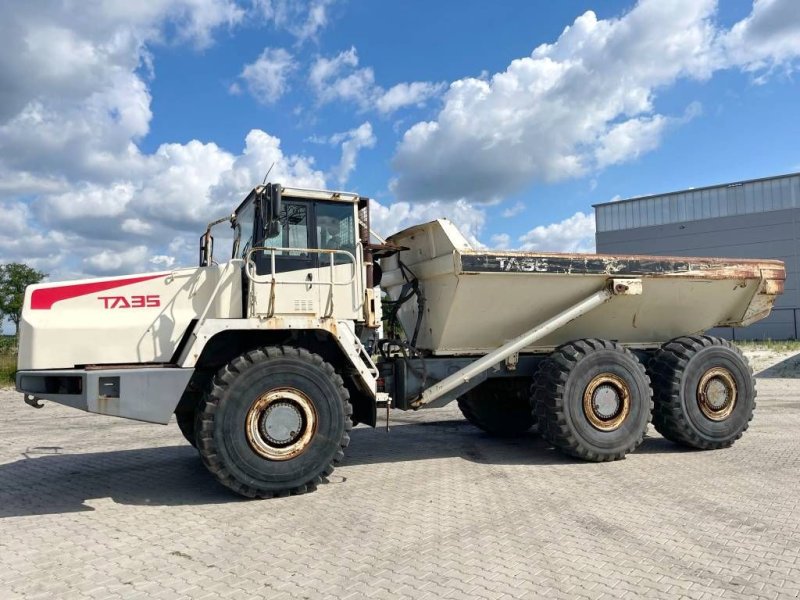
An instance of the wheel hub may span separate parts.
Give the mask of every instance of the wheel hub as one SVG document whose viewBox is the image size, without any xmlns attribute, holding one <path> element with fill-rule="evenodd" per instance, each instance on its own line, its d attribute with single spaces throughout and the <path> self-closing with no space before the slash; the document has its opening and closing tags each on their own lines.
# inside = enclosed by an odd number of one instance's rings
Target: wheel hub
<svg viewBox="0 0 800 600">
<path fill-rule="evenodd" d="M 285 401 L 279 401 L 270 405 L 262 414 L 260 421 L 260 434 L 275 446 L 287 445 L 297 440 L 302 430 L 303 420 L 302 414 L 298 407 L 293 403 Z"/>
<path fill-rule="evenodd" d="M 713 421 L 721 421 L 730 416 L 735 406 L 737 398 L 737 391 L 735 379 L 728 369 L 721 367 L 715 367 L 707 371 L 699 381 L 697 391 L 697 403 L 704 416 Z"/>
<path fill-rule="evenodd" d="M 618 413 L 621 406 L 621 399 L 619 394 L 615 388 L 611 385 L 603 384 L 596 389 L 592 398 L 592 404 L 593 410 L 601 419 L 610 419 Z"/>
<path fill-rule="evenodd" d="M 585 389 L 583 397 L 583 407 L 585 415 L 592 426 L 601 431 L 613 431 L 619 428 L 627 417 L 630 411 L 630 390 L 628 384 L 620 377 L 611 373 L 601 373 L 593 378 Z"/>
<path fill-rule="evenodd" d="M 308 447 L 316 431 L 317 421 L 316 409 L 308 397 L 297 389 L 283 388 L 269 391 L 255 400 L 247 413 L 245 431 L 248 443 L 257 454 L 269 460 L 287 460 L 300 454 Z"/>
</svg>

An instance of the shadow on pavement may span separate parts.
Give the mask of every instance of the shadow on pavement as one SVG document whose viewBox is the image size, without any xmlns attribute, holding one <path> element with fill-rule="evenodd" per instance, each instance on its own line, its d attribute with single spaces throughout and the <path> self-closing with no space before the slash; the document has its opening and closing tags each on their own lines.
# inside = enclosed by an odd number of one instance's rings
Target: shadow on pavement
<svg viewBox="0 0 800 600">
<path fill-rule="evenodd" d="M 187 445 L 79 454 L 59 454 L 59 448 L 33 448 L 17 461 L 0 466 L 0 518 L 95 510 L 85 502 L 91 499 L 109 498 L 119 504 L 164 506 L 203 505 L 245 501 L 218 484 L 206 470 L 194 449 Z M 348 466 L 458 457 L 476 463 L 514 465 L 585 465 L 588 469 L 596 466 L 564 455 L 550 446 L 536 434 L 531 433 L 515 438 L 494 438 L 461 420 L 434 422 L 415 422 L 393 427 L 390 432 L 361 426 L 351 432 L 352 440 L 338 474 L 345 475 Z M 659 437 L 646 437 L 637 453 L 675 453 L 685 450 Z"/>
<path fill-rule="evenodd" d="M 789 379 L 795 379 L 800 378 L 800 354 L 795 354 L 755 374 L 759 378 L 770 379 L 782 378 Z"/>
<path fill-rule="evenodd" d="M 206 470 L 194 449 L 187 445 L 80 454 L 40 454 L 29 451 L 26 458 L 0 466 L 0 518 L 40 514 L 64 513 L 95 510 L 85 504 L 86 499 L 109 498 L 120 504 L 164 506 L 214 504 L 240 500 L 216 482 Z"/>
<path fill-rule="evenodd" d="M 394 426 L 404 422 L 403 415 L 392 419 L 392 426 L 388 435 L 381 426 L 374 429 L 362 426 L 351 432 L 352 442 L 346 453 L 344 466 L 457 457 L 474 462 L 486 464 L 521 465 L 592 465 L 585 461 L 567 456 L 551 446 L 535 432 L 529 432 L 521 436 L 504 438 L 491 436 L 461 419 L 431 422 L 410 422 L 401 426 Z M 656 437 L 646 436 L 636 453 L 677 453 L 689 451 L 655 434 Z"/>
</svg>

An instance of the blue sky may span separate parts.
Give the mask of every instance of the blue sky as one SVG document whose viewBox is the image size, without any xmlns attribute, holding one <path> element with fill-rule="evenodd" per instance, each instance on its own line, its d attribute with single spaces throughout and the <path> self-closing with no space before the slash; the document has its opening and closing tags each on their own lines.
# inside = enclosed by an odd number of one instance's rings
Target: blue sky
<svg viewBox="0 0 800 600">
<path fill-rule="evenodd" d="M 349 0 L 154 0 L 144 6 L 106 0 L 87 0 L 77 12 L 67 0 L 35 0 L 0 7 L 0 28 L 9 49 L 0 60 L 0 202 L 7 219 L 0 226 L 1 260 L 22 260 L 61 278 L 118 274 L 192 263 L 201 226 L 232 208 L 275 161 L 274 178 L 286 184 L 345 188 L 375 198 L 374 223 L 382 233 L 439 216 L 451 217 L 474 243 L 500 247 L 579 251 L 593 250 L 592 203 L 800 170 L 797 72 L 800 49 L 800 16 L 795 0 L 555 1 L 531 0 L 385 3 Z"/>
</svg>

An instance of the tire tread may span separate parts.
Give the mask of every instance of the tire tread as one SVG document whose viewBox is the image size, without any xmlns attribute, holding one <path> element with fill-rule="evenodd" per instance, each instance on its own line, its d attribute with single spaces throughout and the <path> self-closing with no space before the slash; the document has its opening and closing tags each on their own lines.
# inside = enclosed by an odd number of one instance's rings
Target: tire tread
<svg viewBox="0 0 800 600">
<path fill-rule="evenodd" d="M 582 444 L 568 426 L 566 417 L 564 391 L 571 372 L 582 359 L 597 351 L 610 350 L 617 351 L 631 357 L 641 369 L 641 375 L 646 379 L 650 395 L 650 406 L 646 409 L 649 416 L 653 407 L 651 383 L 644 366 L 630 350 L 615 342 L 597 339 L 583 339 L 566 343 L 558 348 L 546 359 L 541 362 L 531 389 L 531 405 L 542 437 L 564 453 L 582 459 L 595 462 L 601 462 L 619 460 L 640 445 L 643 440 L 647 427 L 643 428 L 641 434 L 622 451 L 616 453 L 600 454 Z"/>
<path fill-rule="evenodd" d="M 318 484 L 326 482 L 336 465 L 344 459 L 344 450 L 350 441 L 352 407 L 349 401 L 349 394 L 340 375 L 322 357 L 303 348 L 290 346 L 270 346 L 257 349 L 238 356 L 220 369 L 213 379 L 209 390 L 198 408 L 199 416 L 196 435 L 199 453 L 204 464 L 214 477 L 223 485 L 240 495 L 250 498 L 268 498 L 300 494 L 315 490 Z M 239 375 L 253 365 L 260 364 L 285 357 L 296 358 L 304 362 L 309 362 L 321 368 L 338 389 L 343 405 L 345 417 L 343 434 L 339 442 L 339 449 L 329 464 L 323 466 L 320 472 L 301 484 L 281 490 L 269 491 L 261 490 L 245 484 L 236 479 L 217 456 L 214 434 L 214 419 L 215 413 L 227 389 Z"/>
<path fill-rule="evenodd" d="M 696 449 L 709 450 L 730 447 L 748 429 L 756 404 L 755 400 L 757 393 L 752 368 L 739 348 L 726 339 L 704 335 L 699 336 L 684 336 L 667 342 L 654 356 L 648 364 L 648 369 L 655 384 L 655 407 L 653 413 L 653 426 L 665 438 L 673 442 Z M 722 441 L 711 441 L 703 438 L 690 425 L 681 404 L 681 389 L 683 374 L 690 361 L 700 351 L 711 346 L 722 346 L 730 349 L 739 356 L 750 372 L 749 389 L 754 400 L 746 422 L 741 430 L 730 439 Z"/>
</svg>

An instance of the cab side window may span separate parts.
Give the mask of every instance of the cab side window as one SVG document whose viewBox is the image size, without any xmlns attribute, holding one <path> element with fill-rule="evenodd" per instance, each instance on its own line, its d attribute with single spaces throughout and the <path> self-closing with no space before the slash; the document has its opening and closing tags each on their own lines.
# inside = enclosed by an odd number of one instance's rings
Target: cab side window
<svg viewBox="0 0 800 600">
<path fill-rule="evenodd" d="M 302 250 L 309 248 L 308 205 L 285 202 L 282 207 L 276 232 L 273 236 L 265 238 L 263 246 L 268 247 L 277 247 L 290 249 L 276 252 L 276 256 L 304 257 L 310 254 Z"/>
<path fill-rule="evenodd" d="M 341 203 L 325 203 L 319 202 L 316 207 L 316 226 L 317 242 L 320 249 L 337 250 L 344 250 L 355 254 L 355 230 L 353 205 Z M 337 256 L 336 263 L 346 262 L 345 257 Z"/>
<path fill-rule="evenodd" d="M 238 228 L 239 242 L 239 250 L 238 255 L 232 258 L 246 258 L 248 252 L 253 244 L 254 223 L 255 213 L 255 204 L 252 202 L 237 214 L 236 224 Z"/>
<path fill-rule="evenodd" d="M 275 252 L 275 272 L 279 273 L 300 270 L 305 270 L 315 266 L 315 256 L 307 251 L 310 246 L 309 208 L 308 203 L 297 203 L 289 201 L 283 201 L 276 229 L 271 236 L 266 236 L 261 245 L 267 248 L 284 248 Z M 261 251 L 256 254 L 256 271 L 259 275 L 272 273 L 270 251 Z"/>
</svg>

